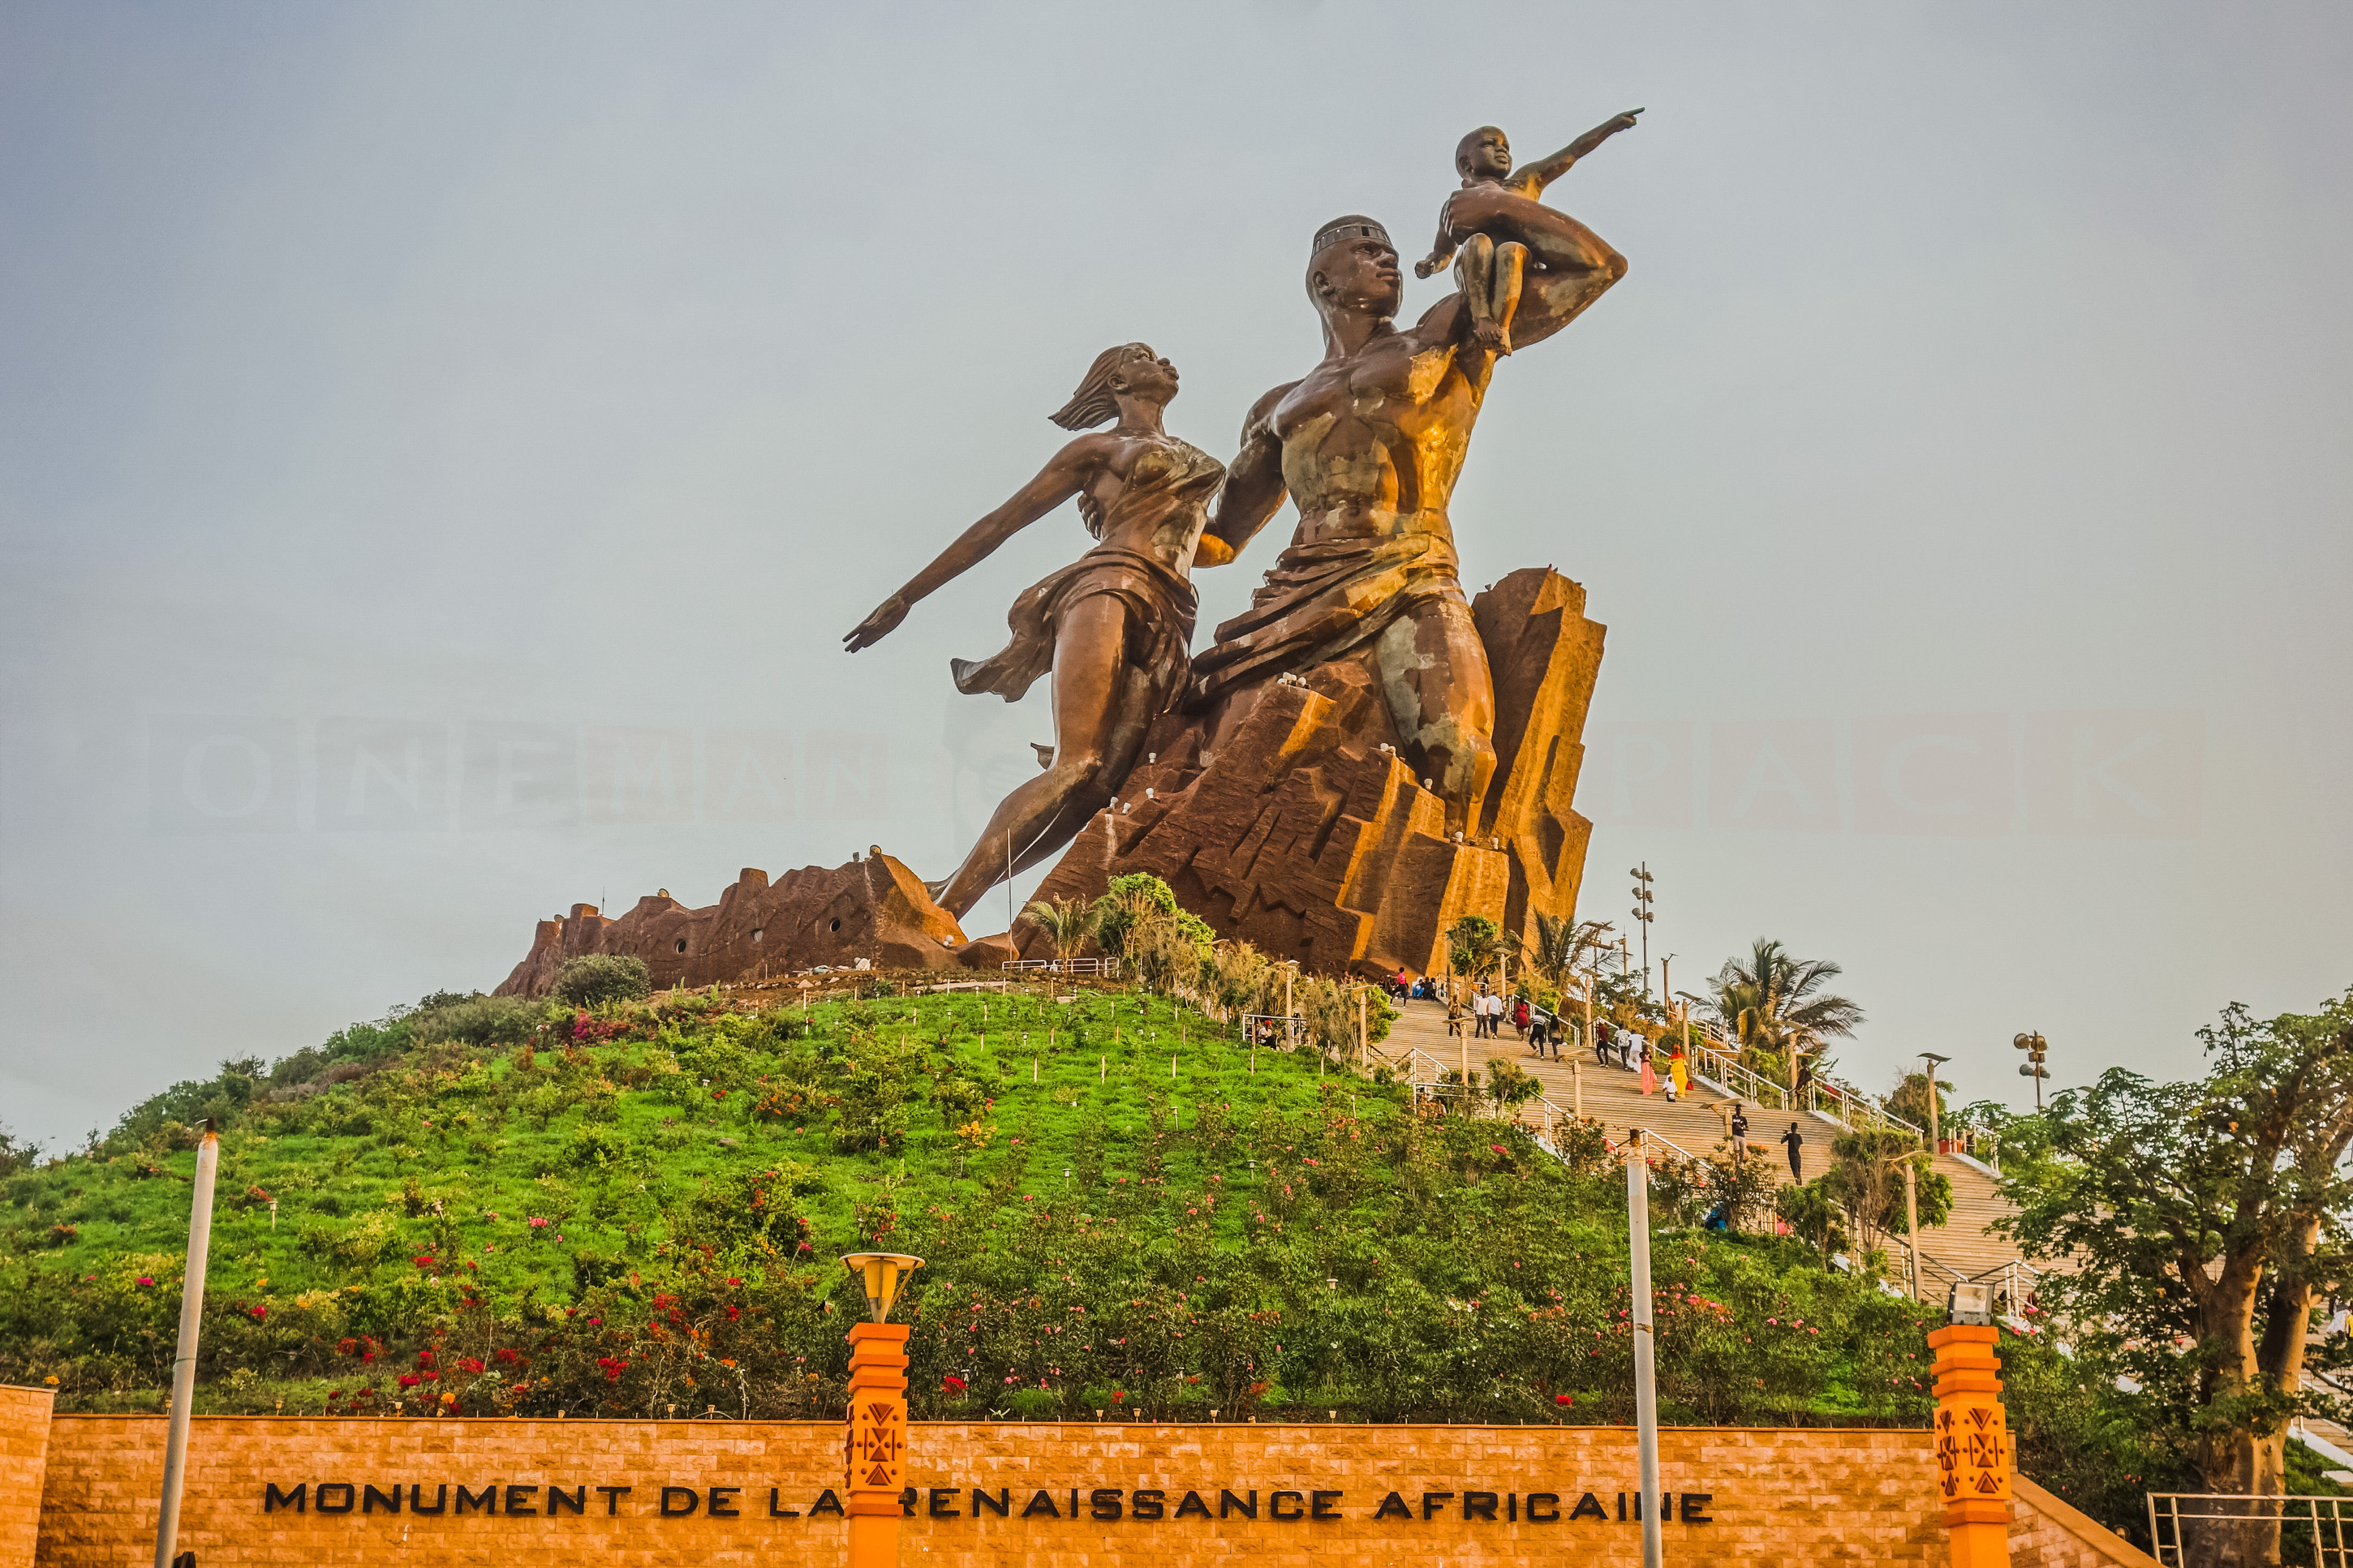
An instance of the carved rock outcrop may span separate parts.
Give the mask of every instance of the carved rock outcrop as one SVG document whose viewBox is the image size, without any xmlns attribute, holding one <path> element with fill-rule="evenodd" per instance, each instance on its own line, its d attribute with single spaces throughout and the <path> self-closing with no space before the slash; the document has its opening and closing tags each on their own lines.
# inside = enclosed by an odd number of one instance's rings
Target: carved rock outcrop
<svg viewBox="0 0 2353 1568">
<path fill-rule="evenodd" d="M 1458 842 L 1445 835 L 1443 804 L 1399 760 L 1388 711 L 1362 666 L 1346 660 L 1237 693 L 1205 721 L 1170 714 L 1152 732 L 1152 759 L 1128 775 L 1126 798 L 1092 821 L 1041 886 L 1039 898 L 1086 898 L 1100 893 L 1112 877 L 1142 871 L 1159 876 L 1216 930 L 1323 973 L 1425 973 L 1443 966 L 1442 931 L 1462 914 L 1485 914 L 1514 932 L 1532 931 L 1536 913 L 1572 914 L 1591 826 L 1570 806 L 1584 751 L 1579 738 L 1599 667 L 1605 628 L 1585 618 L 1583 588 L 1546 568 L 1513 573 L 1475 599 L 1472 612 L 1494 674 L 1498 762 L 1475 833 Z M 1011 934 L 1029 957 L 1045 956 L 1043 934 L 1018 923 Z"/>
<path fill-rule="evenodd" d="M 955 921 L 930 900 L 920 879 L 900 861 L 875 848 L 868 857 L 834 868 L 803 868 L 771 882 L 764 870 L 745 868 L 715 905 L 691 910 L 664 894 L 643 897 L 626 915 L 609 920 L 587 904 L 575 905 L 569 916 L 539 921 L 532 951 L 497 990 L 497 994 L 546 994 L 565 960 L 588 953 L 634 954 L 645 960 L 654 986 L 700 985 L 793 973 L 820 965 L 849 968 L 861 957 L 884 969 L 955 966 L 967 943 Z"/>
</svg>

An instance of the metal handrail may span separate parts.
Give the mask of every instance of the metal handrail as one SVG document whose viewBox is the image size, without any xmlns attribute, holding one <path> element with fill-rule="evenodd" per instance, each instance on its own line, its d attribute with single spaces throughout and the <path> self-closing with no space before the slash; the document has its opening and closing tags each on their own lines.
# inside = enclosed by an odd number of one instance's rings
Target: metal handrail
<svg viewBox="0 0 2353 1568">
<path fill-rule="evenodd" d="M 2147 1492 L 2152 1555 L 2168 1568 L 2179 1568 L 2192 1560 L 2185 1552 L 2183 1522 L 2305 1524 L 2310 1526 L 2316 1568 L 2353 1568 L 2353 1547 L 2347 1541 L 2347 1498 L 2293 1494 L 2267 1496 Z M 2221 1504 L 2218 1508 L 2182 1508 L 2183 1504 Z"/>
<path fill-rule="evenodd" d="M 1704 1071 L 1697 1074 L 1720 1091 L 1735 1098 L 1750 1100 L 1764 1108 L 1769 1093 L 1773 1109 L 1785 1111 L 1790 1107 L 1788 1090 L 1746 1067 L 1729 1052 L 1716 1048 L 1713 1043 L 1704 1044 L 1695 1040 L 1690 1043 L 1690 1052 L 1714 1071 L 1713 1075 Z"/>
</svg>

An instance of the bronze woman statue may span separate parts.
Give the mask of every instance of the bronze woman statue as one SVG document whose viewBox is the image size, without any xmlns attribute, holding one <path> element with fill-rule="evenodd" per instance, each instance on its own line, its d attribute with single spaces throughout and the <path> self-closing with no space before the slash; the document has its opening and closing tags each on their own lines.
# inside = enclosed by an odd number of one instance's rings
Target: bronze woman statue
<svg viewBox="0 0 2353 1568">
<path fill-rule="evenodd" d="M 965 693 L 992 692 L 1015 701 L 1050 667 L 1056 742 L 1050 764 L 1004 799 L 962 867 L 934 892 L 940 905 L 960 920 L 997 882 L 1060 851 L 1114 795 L 1137 759 L 1151 722 L 1184 692 L 1197 601 L 1189 569 L 1232 559 L 1221 542 L 1202 541 L 1208 504 L 1224 479 L 1222 464 L 1163 429 L 1163 410 L 1177 391 L 1176 371 L 1145 344 L 1130 342 L 1100 354 L 1055 424 L 1078 431 L 1117 418 L 1112 430 L 1072 439 L 1028 486 L 975 524 L 844 638 L 849 652 L 872 645 L 903 620 L 913 605 L 982 560 L 1012 535 L 1074 496 L 1096 547 L 1019 595 L 1008 615 L 1012 640 L 985 661 L 952 660 L 955 684 Z"/>
</svg>

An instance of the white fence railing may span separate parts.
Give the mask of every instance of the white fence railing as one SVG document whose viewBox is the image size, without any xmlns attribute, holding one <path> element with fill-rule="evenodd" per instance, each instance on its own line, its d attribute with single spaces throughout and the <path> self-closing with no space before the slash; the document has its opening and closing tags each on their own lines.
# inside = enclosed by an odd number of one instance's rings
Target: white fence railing
<svg viewBox="0 0 2353 1568">
<path fill-rule="evenodd" d="M 1026 973 L 1036 973 L 1116 977 L 1122 973 L 1121 960 L 1114 958 L 1097 957 L 1065 960 L 1019 960 L 1004 962 L 999 967 L 1003 970 Z"/>
</svg>

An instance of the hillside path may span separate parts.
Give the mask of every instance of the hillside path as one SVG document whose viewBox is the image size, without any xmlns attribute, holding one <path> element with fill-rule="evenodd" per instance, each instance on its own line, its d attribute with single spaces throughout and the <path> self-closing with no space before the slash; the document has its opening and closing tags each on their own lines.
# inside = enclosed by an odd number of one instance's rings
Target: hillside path
<svg viewBox="0 0 2353 1568">
<path fill-rule="evenodd" d="M 1692 1156 L 1707 1156 L 1725 1139 L 1733 1098 L 1695 1079 L 1679 1104 L 1641 1092 L 1639 1073 L 1599 1064 L 1592 1054 L 1564 1044 L 1562 1059 L 1538 1058 L 1507 1029 L 1498 1040 L 1460 1039 L 1448 1036 L 1443 1005 L 1433 1001 L 1410 1001 L 1381 1047 L 1395 1059 L 1417 1049 L 1446 1069 L 1459 1068 L 1466 1043 L 1471 1068 L 1481 1073 L 1490 1059 L 1508 1059 L 1543 1082 L 1543 1094 L 1565 1113 L 1577 1110 L 1599 1121 L 1614 1142 L 1638 1125 Z M 1984 1166 L 1967 1157 L 1938 1153 L 1933 1167 L 1951 1182 L 1954 1209 L 1946 1226 L 1922 1230 L 1921 1294 L 1940 1300 L 1950 1279 L 1978 1276 L 2022 1259 L 2015 1243 L 1987 1229 L 1992 1221 L 2014 1212 Z M 1785 1150 L 1778 1142 L 1794 1119 L 1803 1140 L 1800 1166 L 1809 1182 L 1829 1169 L 1831 1143 L 1846 1127 L 1824 1113 L 1770 1110 L 1747 1103 L 1750 1147 L 1763 1149 L 1778 1184 L 1789 1181 Z M 1892 1257 L 1901 1258 L 1906 1238 L 1891 1234 L 1886 1240 Z M 1430 1070 L 1425 1061 L 1416 1077 L 1427 1082 Z"/>
</svg>

